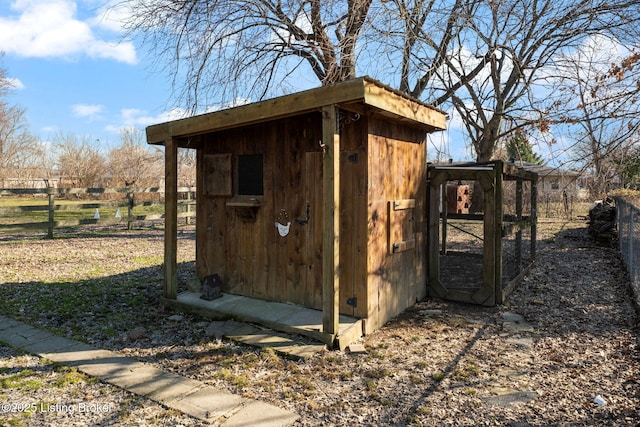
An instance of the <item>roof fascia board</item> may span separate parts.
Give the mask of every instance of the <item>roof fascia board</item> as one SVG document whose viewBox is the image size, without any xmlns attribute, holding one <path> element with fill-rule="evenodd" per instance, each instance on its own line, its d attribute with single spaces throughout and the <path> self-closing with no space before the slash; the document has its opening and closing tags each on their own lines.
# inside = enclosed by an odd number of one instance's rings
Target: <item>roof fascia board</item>
<svg viewBox="0 0 640 427">
<path fill-rule="evenodd" d="M 311 111 L 318 110 L 324 106 L 346 103 L 360 102 L 386 112 L 397 118 L 407 120 L 439 130 L 446 128 L 446 116 L 435 108 L 401 95 L 369 78 L 363 77 L 329 86 L 325 86 L 228 109 L 149 126 L 146 130 L 148 144 L 161 144 L 171 138 L 180 138 L 252 124 L 300 114 Z"/>
</svg>

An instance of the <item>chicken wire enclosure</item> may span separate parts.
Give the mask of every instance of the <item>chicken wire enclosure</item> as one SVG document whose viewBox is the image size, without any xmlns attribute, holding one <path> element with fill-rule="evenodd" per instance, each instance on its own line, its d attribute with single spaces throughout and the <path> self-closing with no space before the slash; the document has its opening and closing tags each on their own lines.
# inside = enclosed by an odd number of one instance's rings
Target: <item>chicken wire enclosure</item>
<svg viewBox="0 0 640 427">
<path fill-rule="evenodd" d="M 535 258 L 537 174 L 501 161 L 486 163 L 434 165 L 429 167 L 429 230 L 428 234 L 429 256 L 429 291 L 431 295 L 449 299 L 492 306 L 501 303 L 522 277 Z"/>
</svg>

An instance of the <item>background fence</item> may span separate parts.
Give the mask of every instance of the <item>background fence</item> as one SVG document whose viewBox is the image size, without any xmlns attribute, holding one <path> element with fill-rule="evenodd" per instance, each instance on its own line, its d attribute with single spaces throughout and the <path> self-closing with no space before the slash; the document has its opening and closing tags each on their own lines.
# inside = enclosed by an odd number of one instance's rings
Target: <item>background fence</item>
<svg viewBox="0 0 640 427">
<path fill-rule="evenodd" d="M 12 204 L 0 203 L 0 231 L 34 231 L 46 229 L 48 238 L 52 238 L 56 228 L 96 225 L 124 224 L 131 230 L 135 221 L 164 222 L 164 188 L 121 188 L 117 189 L 101 188 L 32 188 L 30 189 L 0 189 L 0 197 L 11 198 Z M 189 224 L 195 215 L 193 194 L 195 194 L 195 187 L 180 187 L 177 192 L 182 195 L 179 205 L 179 217 Z"/>
<path fill-rule="evenodd" d="M 618 236 L 619 234 L 619 248 L 622 258 L 630 277 L 636 301 L 640 303 L 640 208 L 620 197 L 616 197 Z"/>
</svg>

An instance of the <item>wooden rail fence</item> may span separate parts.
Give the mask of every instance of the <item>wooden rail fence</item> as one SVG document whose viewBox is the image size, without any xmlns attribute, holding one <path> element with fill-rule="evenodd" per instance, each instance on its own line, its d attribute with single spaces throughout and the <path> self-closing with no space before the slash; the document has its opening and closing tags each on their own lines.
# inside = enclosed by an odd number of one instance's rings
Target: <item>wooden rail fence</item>
<svg viewBox="0 0 640 427">
<path fill-rule="evenodd" d="M 159 203 L 146 201 L 138 203 L 135 200 L 135 194 L 146 194 L 153 193 L 164 194 L 164 188 L 155 187 L 149 188 L 52 188 L 0 189 L 0 197 L 21 196 L 29 195 L 36 196 L 46 196 L 48 200 L 48 205 L 28 205 L 22 206 L 0 207 L 0 215 L 7 214 L 18 214 L 27 212 L 48 211 L 48 220 L 44 222 L 28 222 L 5 224 L 0 221 L 0 229 L 31 229 L 47 227 L 47 238 L 53 238 L 54 228 L 69 227 L 96 224 L 106 224 L 126 221 L 128 230 L 132 230 L 134 221 L 164 221 L 164 213 L 138 215 L 134 214 L 134 207 L 139 206 L 150 206 Z M 56 204 L 56 198 L 70 195 L 88 195 L 96 197 L 107 195 L 123 195 L 123 201 L 111 201 L 70 204 Z M 195 191 L 195 187 L 178 187 L 178 193 L 186 194 L 185 200 L 179 202 L 182 211 L 177 215 L 184 219 L 186 224 L 190 224 L 195 215 L 195 210 L 191 208 L 196 204 L 191 196 Z M 55 215 L 57 211 L 87 210 L 88 209 L 96 209 L 96 215 L 92 218 L 69 220 L 56 220 Z M 116 216 L 109 218 L 99 216 L 100 208 L 117 208 Z M 119 211 L 126 208 L 126 214 Z"/>
</svg>

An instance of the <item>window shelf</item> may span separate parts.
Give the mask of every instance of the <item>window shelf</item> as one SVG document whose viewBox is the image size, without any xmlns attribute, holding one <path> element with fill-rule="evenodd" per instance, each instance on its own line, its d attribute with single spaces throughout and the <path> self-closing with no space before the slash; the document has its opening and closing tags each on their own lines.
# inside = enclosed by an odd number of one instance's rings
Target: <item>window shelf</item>
<svg viewBox="0 0 640 427">
<path fill-rule="evenodd" d="M 233 207 L 260 207 L 261 205 L 261 201 L 257 199 L 251 199 L 247 200 L 236 200 L 228 201 L 226 202 L 226 206 Z"/>
</svg>

